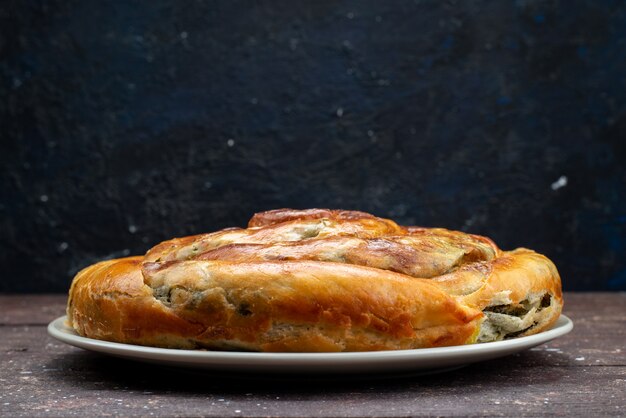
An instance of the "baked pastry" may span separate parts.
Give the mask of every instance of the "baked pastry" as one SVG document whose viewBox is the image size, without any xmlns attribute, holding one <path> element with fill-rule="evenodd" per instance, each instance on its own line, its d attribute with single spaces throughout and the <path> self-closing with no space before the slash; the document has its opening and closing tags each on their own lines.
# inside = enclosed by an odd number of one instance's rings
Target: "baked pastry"
<svg viewBox="0 0 626 418">
<path fill-rule="evenodd" d="M 537 333 L 550 327 L 559 316 L 563 305 L 560 277 L 553 263 L 544 256 L 527 249 L 502 251 L 489 238 L 438 228 L 402 227 L 392 221 L 361 212 L 319 209 L 301 210 L 282 209 L 254 214 L 247 228 L 231 228 L 212 233 L 173 239 L 159 244 L 142 256 L 104 261 L 85 268 L 76 275 L 70 289 L 67 311 L 69 324 L 82 336 L 111 341 L 160 347 L 232 350 L 309 352 L 389 350 L 447 346 L 492 341 Z"/>
</svg>

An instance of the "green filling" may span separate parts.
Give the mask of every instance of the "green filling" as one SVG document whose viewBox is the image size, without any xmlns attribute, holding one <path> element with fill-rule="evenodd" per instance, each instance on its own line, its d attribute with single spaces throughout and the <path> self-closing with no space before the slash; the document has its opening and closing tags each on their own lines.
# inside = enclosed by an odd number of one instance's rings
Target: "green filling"
<svg viewBox="0 0 626 418">
<path fill-rule="evenodd" d="M 524 300 L 517 304 L 502 305 L 490 306 L 484 309 L 485 319 L 481 327 L 477 342 L 488 342 L 514 338 L 530 330 L 538 324 L 537 316 L 540 311 L 551 306 L 551 295 L 547 293 L 543 295 Z"/>
</svg>

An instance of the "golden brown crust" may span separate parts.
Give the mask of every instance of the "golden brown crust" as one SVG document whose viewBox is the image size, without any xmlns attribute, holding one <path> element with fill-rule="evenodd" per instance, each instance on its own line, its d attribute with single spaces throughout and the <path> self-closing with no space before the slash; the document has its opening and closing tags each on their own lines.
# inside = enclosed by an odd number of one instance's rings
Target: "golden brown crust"
<svg viewBox="0 0 626 418">
<path fill-rule="evenodd" d="M 200 328 L 196 325 L 177 317 L 154 298 L 152 289 L 144 284 L 141 272 L 142 257 L 130 257 L 126 258 L 104 261 L 88 267 L 78 273 L 71 286 L 67 309 L 68 321 L 80 335 L 111 341 L 122 342 L 140 341 L 143 334 L 147 331 L 154 335 L 165 335 L 172 332 L 186 334 L 200 332 Z M 168 346 L 157 342 L 156 346 Z"/>
<path fill-rule="evenodd" d="M 343 220 L 352 220 L 369 219 L 379 221 L 386 221 L 365 212 L 357 211 L 318 209 L 295 210 L 293 209 L 277 209 L 258 213 L 253 215 L 248 224 L 248 228 L 255 227 L 260 227 L 273 225 L 289 221 L 300 220 L 329 219 L 342 221 Z"/>
<path fill-rule="evenodd" d="M 562 305 L 560 278 L 553 264 L 545 257 L 529 250 L 502 251 L 488 238 L 438 228 L 402 227 L 392 221 L 361 212 L 314 209 L 303 211 L 284 209 L 256 214 L 245 229 L 236 228 L 166 241 L 150 249 L 145 256 L 105 261 L 86 268 L 77 274 L 70 290 L 67 313 L 70 322 L 80 335 L 113 341 L 165 347 L 260 350 L 265 351 L 357 351 L 433 347 L 473 342 L 487 320 L 502 321 L 501 306 L 526 307 L 532 311 L 522 320 L 512 319 L 526 327 L 515 335 L 526 335 L 544 330 L 558 318 Z"/>
<path fill-rule="evenodd" d="M 530 298 L 547 294 L 552 297 L 551 304 L 540 318 L 535 326 L 519 335 L 531 335 L 547 329 L 555 323 L 562 310 L 563 303 L 560 277 L 554 264 L 546 257 L 531 250 L 521 248 L 508 252 L 503 252 L 491 263 L 475 263 L 464 266 L 456 272 L 434 278 L 433 282 L 452 295 L 457 295 L 464 304 L 482 310 L 488 309 L 493 306 L 508 305 L 517 305 Z"/>
</svg>

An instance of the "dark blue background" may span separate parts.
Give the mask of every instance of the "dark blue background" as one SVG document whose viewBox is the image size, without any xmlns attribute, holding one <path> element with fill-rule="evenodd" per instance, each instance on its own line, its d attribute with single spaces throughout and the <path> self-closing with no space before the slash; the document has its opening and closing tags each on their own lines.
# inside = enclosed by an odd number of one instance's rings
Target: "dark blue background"
<svg viewBox="0 0 626 418">
<path fill-rule="evenodd" d="M 162 239 L 242 224 L 256 211 L 280 207 L 323 207 L 360 209 L 407 224 L 441 226 L 488 235 L 505 248 L 527 246 L 549 255 L 560 269 L 566 290 L 626 289 L 626 3 L 622 1 L 332 1 L 256 2 L 230 1 L 81 1 L 3 1 L 0 5 L 1 271 L 0 292 L 66 291 L 73 274 L 80 268 L 103 258 L 141 253 Z"/>
</svg>

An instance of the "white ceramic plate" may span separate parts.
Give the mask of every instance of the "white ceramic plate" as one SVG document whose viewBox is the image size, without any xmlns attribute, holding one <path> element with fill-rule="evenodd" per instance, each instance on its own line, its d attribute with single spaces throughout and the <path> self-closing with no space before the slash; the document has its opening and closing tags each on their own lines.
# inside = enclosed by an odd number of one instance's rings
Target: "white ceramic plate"
<svg viewBox="0 0 626 418">
<path fill-rule="evenodd" d="M 88 350 L 128 359 L 164 365 L 219 372 L 286 374 L 296 373 L 315 374 L 405 373 L 420 373 L 459 367 L 467 364 L 501 357 L 528 349 L 564 335 L 573 330 L 573 322 L 562 314 L 552 329 L 535 335 L 497 342 L 448 347 L 391 351 L 341 353 L 271 353 L 165 349 L 109 342 L 78 336 L 74 330 L 65 325 L 65 316 L 56 319 L 49 324 L 48 331 L 51 336 L 65 343 Z"/>
</svg>

